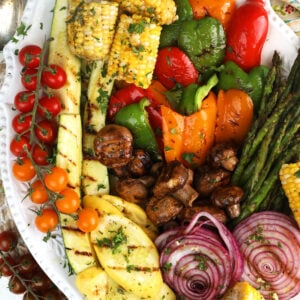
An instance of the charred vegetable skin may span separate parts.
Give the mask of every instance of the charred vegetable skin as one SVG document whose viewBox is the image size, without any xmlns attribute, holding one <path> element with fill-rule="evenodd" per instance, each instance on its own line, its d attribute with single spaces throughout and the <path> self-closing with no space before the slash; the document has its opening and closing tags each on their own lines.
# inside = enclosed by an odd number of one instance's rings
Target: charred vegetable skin
<svg viewBox="0 0 300 300">
<path fill-rule="evenodd" d="M 160 47 L 177 46 L 186 53 L 191 60 L 198 71 L 202 74 L 206 72 L 211 68 L 221 64 L 225 56 L 226 38 L 223 27 L 217 19 L 209 17 L 197 20 L 192 20 L 178 21 L 163 28 L 160 41 Z"/>
<path fill-rule="evenodd" d="M 178 38 L 178 44 L 181 49 L 186 52 L 199 72 L 203 74 L 213 67 L 220 65 L 222 62 L 225 54 L 226 38 L 224 30 L 220 22 L 214 18 L 208 17 L 198 20 L 192 20 L 183 22 L 180 31 Z"/>
</svg>

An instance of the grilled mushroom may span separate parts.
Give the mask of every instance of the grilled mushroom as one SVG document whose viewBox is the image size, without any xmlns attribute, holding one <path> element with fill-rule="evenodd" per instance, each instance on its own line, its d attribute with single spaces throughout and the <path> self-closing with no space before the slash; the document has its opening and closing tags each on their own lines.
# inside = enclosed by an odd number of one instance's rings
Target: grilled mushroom
<svg viewBox="0 0 300 300">
<path fill-rule="evenodd" d="M 187 168 L 181 163 L 178 161 L 172 161 L 171 163 L 167 164 L 163 167 L 162 171 L 155 184 L 153 189 L 153 193 L 156 198 L 160 199 L 168 195 L 172 195 L 173 196 L 187 206 L 191 206 L 193 202 L 198 196 L 197 191 L 191 186 L 193 179 L 193 171 Z"/>
<path fill-rule="evenodd" d="M 235 146 L 233 144 L 227 143 L 219 143 L 221 144 L 216 144 L 211 150 L 208 156 L 208 163 L 214 167 L 221 167 L 229 171 L 233 171 L 235 168 L 238 162 L 237 154 L 237 150 Z"/>
<path fill-rule="evenodd" d="M 113 124 L 105 125 L 98 133 L 94 141 L 94 149 L 97 159 L 103 164 L 109 168 L 113 168 L 120 167 L 125 165 L 129 162 L 132 157 L 133 145 L 133 137 L 130 131 L 125 127 Z"/>
<path fill-rule="evenodd" d="M 213 204 L 214 205 L 221 208 L 225 208 L 230 218 L 234 218 L 239 216 L 240 212 L 240 202 L 243 198 L 244 194 L 243 190 L 239 187 L 229 185 L 231 186 L 222 187 L 215 189 L 210 198 Z"/>
<path fill-rule="evenodd" d="M 183 203 L 174 197 L 170 195 L 167 195 L 160 199 L 159 199 L 155 197 L 152 197 L 146 206 L 146 212 L 150 220 L 156 225 L 161 225 L 166 223 L 176 218 L 184 207 Z"/>
</svg>

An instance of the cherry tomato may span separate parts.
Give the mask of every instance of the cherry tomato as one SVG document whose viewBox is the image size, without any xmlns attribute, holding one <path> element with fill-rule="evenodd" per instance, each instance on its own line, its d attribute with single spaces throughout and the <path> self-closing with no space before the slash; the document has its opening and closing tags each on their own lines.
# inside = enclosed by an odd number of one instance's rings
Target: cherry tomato
<svg viewBox="0 0 300 300">
<path fill-rule="evenodd" d="M 18 93 L 17 93 L 14 99 L 14 105 L 17 110 L 24 113 L 31 112 L 34 106 L 35 100 L 35 96 L 33 92 L 31 91 L 22 91 Z"/>
<path fill-rule="evenodd" d="M 36 216 L 35 221 L 36 227 L 42 232 L 46 233 L 54 230 L 56 227 L 58 223 L 58 217 L 56 212 L 55 211 L 55 210 L 48 208 L 44 208 L 41 212 L 41 213 Z"/>
<path fill-rule="evenodd" d="M 26 288 L 23 284 L 18 277 L 14 276 L 12 276 L 9 281 L 8 285 L 9 291 L 15 294 L 21 294 L 25 292 Z"/>
<path fill-rule="evenodd" d="M 32 273 L 38 269 L 38 264 L 30 253 L 26 253 L 22 255 L 21 255 L 18 260 L 16 269 L 19 275 L 27 275 Z"/>
<path fill-rule="evenodd" d="M 98 214 L 95 209 L 89 208 L 84 208 L 79 212 L 78 217 L 77 224 L 79 229 L 84 232 L 90 232 L 96 228 L 99 222 L 99 218 Z"/>
<path fill-rule="evenodd" d="M 47 119 L 49 119 L 53 118 L 57 116 L 61 110 L 61 102 L 59 98 L 53 95 L 51 96 L 46 96 L 42 97 L 39 101 L 38 112 L 41 116 Z"/>
<path fill-rule="evenodd" d="M 41 294 L 42 298 L 42 299 L 53 300 L 67 300 L 67 298 L 55 287 L 48 290 L 47 290 Z"/>
<path fill-rule="evenodd" d="M 33 183 L 32 183 L 29 196 L 31 201 L 36 204 L 42 204 L 47 202 L 48 200 L 48 194 L 46 190 L 46 189 L 41 181 L 42 180 L 37 180 Z"/>
<path fill-rule="evenodd" d="M 68 179 L 68 175 L 67 171 L 59 167 L 53 167 L 49 173 L 45 174 L 44 179 L 45 184 L 48 189 L 55 192 L 59 192 L 63 190 L 67 187 Z"/>
<path fill-rule="evenodd" d="M 14 259 L 10 254 L 6 254 L 4 257 L 4 258 L 0 256 L 0 276 L 2 276 L 7 277 L 12 275 L 13 273 L 11 266 L 14 266 L 16 263 Z M 7 264 L 5 261 L 5 259 L 8 262 Z"/>
<path fill-rule="evenodd" d="M 24 133 L 25 131 L 29 129 L 32 123 L 32 117 L 31 115 L 27 115 L 22 113 L 20 113 L 13 118 L 12 122 L 12 126 L 15 132 L 18 133 Z"/>
<path fill-rule="evenodd" d="M 6 230 L 0 233 L 0 250 L 6 252 L 14 250 L 18 242 L 18 237 L 16 233 L 10 230 Z"/>
<path fill-rule="evenodd" d="M 63 213 L 75 213 L 78 209 L 80 206 L 80 200 L 79 196 L 74 190 L 70 188 L 66 188 L 60 192 L 58 198 L 55 203 L 58 210 Z"/>
<path fill-rule="evenodd" d="M 21 81 L 23 86 L 28 90 L 31 91 L 35 91 L 37 87 L 37 69 L 25 69 L 22 73 Z"/>
<path fill-rule="evenodd" d="M 42 73 L 42 80 L 43 84 L 53 89 L 58 89 L 65 85 L 65 84 L 67 80 L 67 76 L 64 70 L 59 66 L 54 64 L 50 64 Z"/>
<path fill-rule="evenodd" d="M 50 289 L 52 286 L 52 282 L 44 272 L 40 270 L 40 271 L 37 272 L 30 278 L 29 285 L 33 291 L 37 292 L 41 292 Z"/>
<path fill-rule="evenodd" d="M 28 181 L 32 179 L 36 174 L 34 167 L 31 161 L 28 157 L 23 157 L 25 158 L 20 158 L 15 161 L 12 167 L 12 172 L 15 178 L 20 181 Z"/>
<path fill-rule="evenodd" d="M 225 60 L 229 60 L 233 61 L 246 71 L 248 71 L 254 67 L 260 65 L 261 53 L 267 37 L 269 21 L 267 12 L 264 7 L 264 1 L 260 0 L 247 0 L 244 4 L 238 7 L 234 13 L 229 23 L 227 34 L 227 43 Z"/>
<path fill-rule="evenodd" d="M 39 66 L 40 62 L 40 58 L 41 50 L 42 50 L 39 46 L 35 45 L 27 45 L 20 50 L 18 55 L 19 61 L 20 62 L 22 66 L 26 66 L 28 68 L 36 68 Z"/>
<path fill-rule="evenodd" d="M 19 136 L 20 135 L 15 135 L 10 144 L 10 150 L 12 154 L 18 157 L 25 156 L 26 154 L 25 148 L 26 149 L 29 151 L 30 151 L 31 147 L 30 142 L 28 137 L 23 135 Z"/>
<path fill-rule="evenodd" d="M 196 83 L 198 79 L 198 72 L 193 64 L 187 55 L 183 51 L 176 47 L 167 47 L 159 50 L 154 72 L 154 74 L 157 78 L 166 88 L 170 89 L 175 86 L 176 83 L 181 83 L 184 87 L 192 83 Z"/>
<path fill-rule="evenodd" d="M 49 147 L 48 147 L 45 145 L 42 146 L 38 144 L 36 144 L 33 146 L 32 153 L 32 157 L 34 161 L 37 165 L 48 165 L 49 163 L 49 159 L 51 155 Z"/>
<path fill-rule="evenodd" d="M 38 123 L 35 127 L 35 132 L 36 136 L 41 142 L 49 144 L 53 143 L 56 139 L 57 135 L 57 125 L 54 121 L 48 120 L 43 120 L 39 122 Z"/>
</svg>

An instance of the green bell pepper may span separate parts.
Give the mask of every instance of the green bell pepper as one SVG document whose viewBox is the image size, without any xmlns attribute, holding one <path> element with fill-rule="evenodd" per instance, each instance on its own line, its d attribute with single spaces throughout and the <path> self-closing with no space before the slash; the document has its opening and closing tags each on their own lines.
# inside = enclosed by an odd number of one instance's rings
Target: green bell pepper
<svg viewBox="0 0 300 300">
<path fill-rule="evenodd" d="M 172 46 L 177 46 L 178 42 L 178 38 L 182 23 L 182 21 L 191 20 L 193 19 L 193 11 L 191 6 L 189 2 L 189 0 L 175 0 L 176 7 L 176 11 L 178 18 L 178 20 L 168 25 L 164 25 L 161 32 L 160 39 L 160 43 L 159 47 L 162 48 Z"/>
<path fill-rule="evenodd" d="M 176 21 L 172 23 L 173 24 L 163 26 L 162 29 L 160 37 L 160 41 L 159 48 L 161 48 L 173 46 L 177 46 L 178 42 L 178 38 L 180 30 L 182 23 L 181 21 Z"/>
<path fill-rule="evenodd" d="M 175 87 L 171 89 L 164 93 L 173 110 L 183 115 L 190 115 L 194 113 L 200 109 L 203 101 L 212 89 L 212 88 L 216 86 L 218 82 L 218 78 L 216 74 L 215 74 L 210 77 L 206 83 L 200 86 L 195 83 L 193 83 L 185 87 L 179 84 L 174 86 Z"/>
<path fill-rule="evenodd" d="M 218 78 L 216 74 L 214 74 L 214 75 L 210 77 L 206 84 L 204 84 L 200 86 L 197 84 L 191 84 L 184 89 L 183 92 L 181 101 L 178 110 L 178 112 L 184 115 L 188 115 L 192 114 L 201 109 L 202 103 L 202 102 L 206 97 L 212 89 L 218 82 Z"/>
<path fill-rule="evenodd" d="M 189 0 L 175 0 L 176 8 L 176 13 L 178 17 L 178 20 L 182 21 L 187 20 L 192 20 L 193 18 L 193 11 L 191 6 Z"/>
<path fill-rule="evenodd" d="M 251 98 L 254 104 L 255 112 L 259 107 L 260 101 L 262 96 L 265 80 L 267 75 L 269 71 L 269 67 L 261 65 L 253 68 L 247 73 L 234 62 L 232 61 L 226 61 L 220 70 L 219 75 L 219 81 L 217 87 L 218 90 L 228 90 L 233 88 L 242 90 L 246 92 Z"/>
<path fill-rule="evenodd" d="M 150 105 L 150 101 L 146 98 L 143 98 L 137 103 L 130 104 L 120 109 L 115 116 L 114 121 L 117 124 L 123 126 L 127 128 L 132 132 L 134 139 L 134 147 L 137 148 L 143 149 L 151 155 L 153 159 L 157 160 L 161 159 L 161 155 L 155 136 L 148 119 L 148 114 L 145 108 Z"/>
<path fill-rule="evenodd" d="M 220 65 L 224 59 L 226 43 L 226 36 L 222 24 L 217 19 L 210 17 L 205 17 L 198 20 L 188 20 L 182 22 L 178 38 L 178 45 L 189 57 L 201 75 L 213 68 Z"/>
</svg>

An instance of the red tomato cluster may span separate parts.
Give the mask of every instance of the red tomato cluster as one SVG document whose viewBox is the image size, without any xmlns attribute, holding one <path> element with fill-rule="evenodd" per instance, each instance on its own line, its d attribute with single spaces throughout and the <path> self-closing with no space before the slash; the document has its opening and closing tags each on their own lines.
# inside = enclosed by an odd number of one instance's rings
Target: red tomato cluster
<svg viewBox="0 0 300 300">
<path fill-rule="evenodd" d="M 37 165 L 48 165 L 51 154 L 51 146 L 56 141 L 57 133 L 57 124 L 54 119 L 61 112 L 61 101 L 55 96 L 50 93 L 45 93 L 40 99 L 36 99 L 39 95 L 43 93 L 45 88 L 57 89 L 63 86 L 66 82 L 66 73 L 62 68 L 56 65 L 45 66 L 40 64 L 42 49 L 36 45 L 29 45 L 24 47 L 20 50 L 18 55 L 19 61 L 23 68 L 21 74 L 21 81 L 24 89 L 16 94 L 14 100 L 14 107 L 18 112 L 12 120 L 12 127 L 16 134 L 12 140 L 10 146 L 11 153 L 18 158 L 13 166 L 13 173 L 16 178 L 21 181 L 26 181 L 30 180 L 36 175 L 33 166 L 33 162 Z M 26 153 L 31 151 L 32 161 L 26 157 Z M 38 77 L 39 71 L 41 78 L 38 86 Z"/>
<path fill-rule="evenodd" d="M 17 234 L 12 230 L 7 230 L 0 232 L 0 276 L 9 277 L 8 289 L 15 294 L 24 294 L 23 299 L 37 299 L 41 297 L 44 299 L 65 299 L 64 295 L 59 290 L 51 281 L 45 273 L 44 273 L 30 253 L 18 254 L 17 248 L 19 244 L 19 239 Z"/>
</svg>

